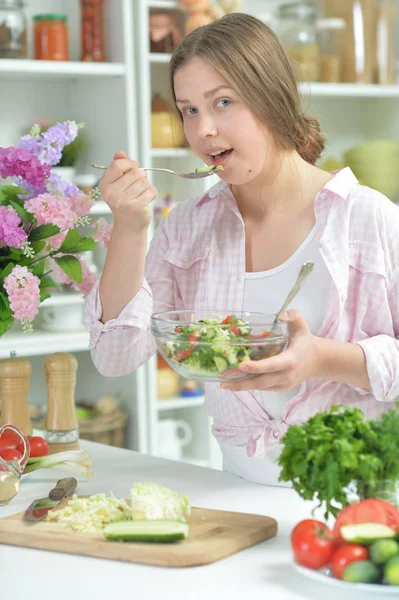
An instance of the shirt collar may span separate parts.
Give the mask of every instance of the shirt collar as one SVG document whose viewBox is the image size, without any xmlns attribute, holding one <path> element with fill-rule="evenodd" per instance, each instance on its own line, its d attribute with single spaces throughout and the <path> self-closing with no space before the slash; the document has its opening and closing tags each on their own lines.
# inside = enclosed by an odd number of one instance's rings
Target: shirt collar
<svg viewBox="0 0 399 600">
<path fill-rule="evenodd" d="M 349 167 L 345 167 L 345 168 L 339 171 L 333 172 L 334 176 L 322 189 L 319 193 L 323 192 L 325 190 L 329 191 L 340 197 L 345 200 L 346 200 L 354 188 L 358 183 L 357 179 Z"/>
<path fill-rule="evenodd" d="M 320 191 L 317 195 L 317 197 L 325 191 L 328 191 L 346 200 L 351 192 L 358 183 L 357 179 L 349 167 L 346 167 L 342 170 L 333 172 L 334 176 Z M 220 181 L 211 188 L 195 202 L 195 206 L 200 206 L 208 201 L 220 196 L 229 204 L 233 203 L 230 208 L 237 208 L 236 202 L 233 194 L 231 193 L 230 186 L 227 182 Z"/>
</svg>

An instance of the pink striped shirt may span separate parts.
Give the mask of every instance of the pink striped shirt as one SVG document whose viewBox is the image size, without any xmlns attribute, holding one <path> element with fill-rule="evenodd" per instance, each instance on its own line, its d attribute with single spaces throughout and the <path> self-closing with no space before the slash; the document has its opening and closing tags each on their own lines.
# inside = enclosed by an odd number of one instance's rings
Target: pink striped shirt
<svg viewBox="0 0 399 600">
<path fill-rule="evenodd" d="M 277 444 L 289 425 L 301 422 L 334 404 L 358 406 L 368 417 L 373 417 L 388 409 L 399 395 L 399 212 L 397 207 L 381 194 L 359 184 L 350 169 L 346 168 L 339 172 L 315 197 L 316 237 L 321 255 L 331 275 L 333 284 L 329 295 L 325 317 L 318 335 L 322 337 L 361 344 L 365 354 L 372 393 L 352 385 L 310 378 L 302 383 L 298 394 L 286 403 L 281 419 L 272 419 L 263 409 L 260 393 L 256 391 L 233 392 L 221 389 L 218 383 L 205 384 L 207 412 L 213 419 L 213 433 L 219 441 L 233 445 L 246 445 L 248 456 L 262 456 L 272 445 Z M 91 334 L 91 353 L 97 369 L 105 376 L 121 376 L 132 372 L 145 362 L 157 349 L 150 331 L 151 313 L 167 310 L 200 308 L 223 312 L 242 311 L 245 277 L 245 234 L 243 221 L 228 184 L 220 182 L 199 199 L 190 200 L 179 205 L 161 222 L 152 241 L 146 263 L 146 279 L 142 288 L 117 317 L 103 324 L 99 320 L 102 313 L 97 283 L 88 297 L 85 306 L 85 323 Z M 312 290 L 308 289 L 310 303 Z"/>
</svg>

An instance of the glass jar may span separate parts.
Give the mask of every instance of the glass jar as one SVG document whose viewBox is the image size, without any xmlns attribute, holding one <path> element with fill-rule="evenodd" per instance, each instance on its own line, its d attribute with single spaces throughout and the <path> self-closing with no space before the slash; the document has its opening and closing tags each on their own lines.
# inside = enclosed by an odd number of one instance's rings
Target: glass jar
<svg viewBox="0 0 399 600">
<path fill-rule="evenodd" d="M 341 58 L 342 50 L 342 33 L 345 28 L 345 23 L 344 19 L 336 18 L 325 18 L 317 21 L 317 29 L 321 59 L 320 66 L 320 81 L 334 83 L 341 81 L 341 72 L 342 62 Z"/>
<path fill-rule="evenodd" d="M 310 2 L 298 2 L 296 3 L 284 4 L 279 7 L 279 26 L 278 31 L 280 39 L 289 57 L 293 60 L 297 78 L 302 81 L 319 81 L 320 75 L 320 51 L 318 43 L 316 26 L 317 12 L 315 6 Z"/>
<path fill-rule="evenodd" d="M 34 16 L 34 58 L 39 60 L 62 61 L 69 61 L 68 35 L 67 16 L 63 14 L 43 13 Z"/>
<path fill-rule="evenodd" d="M 27 28 L 26 23 L 26 17 L 23 8 L 22 0 L 0 0 L 0 58 L 27 58 L 26 32 Z"/>
<path fill-rule="evenodd" d="M 371 485 L 369 482 L 359 481 L 353 481 L 346 491 L 347 495 L 347 499 L 349 503 L 357 502 L 369 498 L 374 498 L 386 501 L 399 508 L 399 482 L 396 480 L 388 479 L 386 480 L 378 480 Z"/>
<path fill-rule="evenodd" d="M 81 60 L 86 61 L 101 62 L 105 61 L 104 44 L 103 2 L 103 0 L 81 0 L 81 29 L 82 47 Z"/>
</svg>

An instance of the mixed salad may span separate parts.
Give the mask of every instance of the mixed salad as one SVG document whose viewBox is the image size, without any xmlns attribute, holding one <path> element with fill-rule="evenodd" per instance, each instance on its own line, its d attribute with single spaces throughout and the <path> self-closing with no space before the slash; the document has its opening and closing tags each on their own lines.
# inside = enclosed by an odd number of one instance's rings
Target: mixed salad
<svg viewBox="0 0 399 600">
<path fill-rule="evenodd" d="M 174 332 L 175 340 L 166 342 L 163 346 L 163 350 L 169 361 L 179 363 L 188 372 L 198 375 L 225 375 L 237 369 L 239 364 L 247 360 L 257 360 L 270 357 L 282 351 L 286 344 L 286 338 L 273 334 L 273 341 L 268 342 L 264 340 L 272 335 L 270 331 L 263 331 L 255 335 L 248 324 L 234 315 L 229 315 L 222 320 L 204 318 L 192 325 L 176 326 Z"/>
<path fill-rule="evenodd" d="M 196 168 L 195 171 L 199 173 L 202 172 L 206 172 L 221 171 L 223 170 L 223 166 L 221 165 L 210 165 L 212 166 L 200 167 Z"/>
</svg>

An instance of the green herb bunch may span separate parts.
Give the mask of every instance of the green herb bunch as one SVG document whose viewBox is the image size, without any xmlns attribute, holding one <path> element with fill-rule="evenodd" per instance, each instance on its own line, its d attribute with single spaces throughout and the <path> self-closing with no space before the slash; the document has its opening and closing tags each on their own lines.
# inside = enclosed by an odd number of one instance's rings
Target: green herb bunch
<svg viewBox="0 0 399 600">
<path fill-rule="evenodd" d="M 327 412 L 321 412 L 299 425 L 292 425 L 282 439 L 283 449 L 278 460 L 281 470 L 279 481 L 290 481 L 298 494 L 306 500 L 318 499 L 319 507 L 324 506 L 326 520 L 330 514 L 336 516 L 341 509 L 349 503 L 347 496 L 347 486 L 356 481 L 366 483 L 367 497 L 373 497 L 379 480 L 399 480 L 399 403 L 397 405 L 376 419 L 368 420 L 360 409 L 347 406 L 334 406 Z"/>
</svg>

